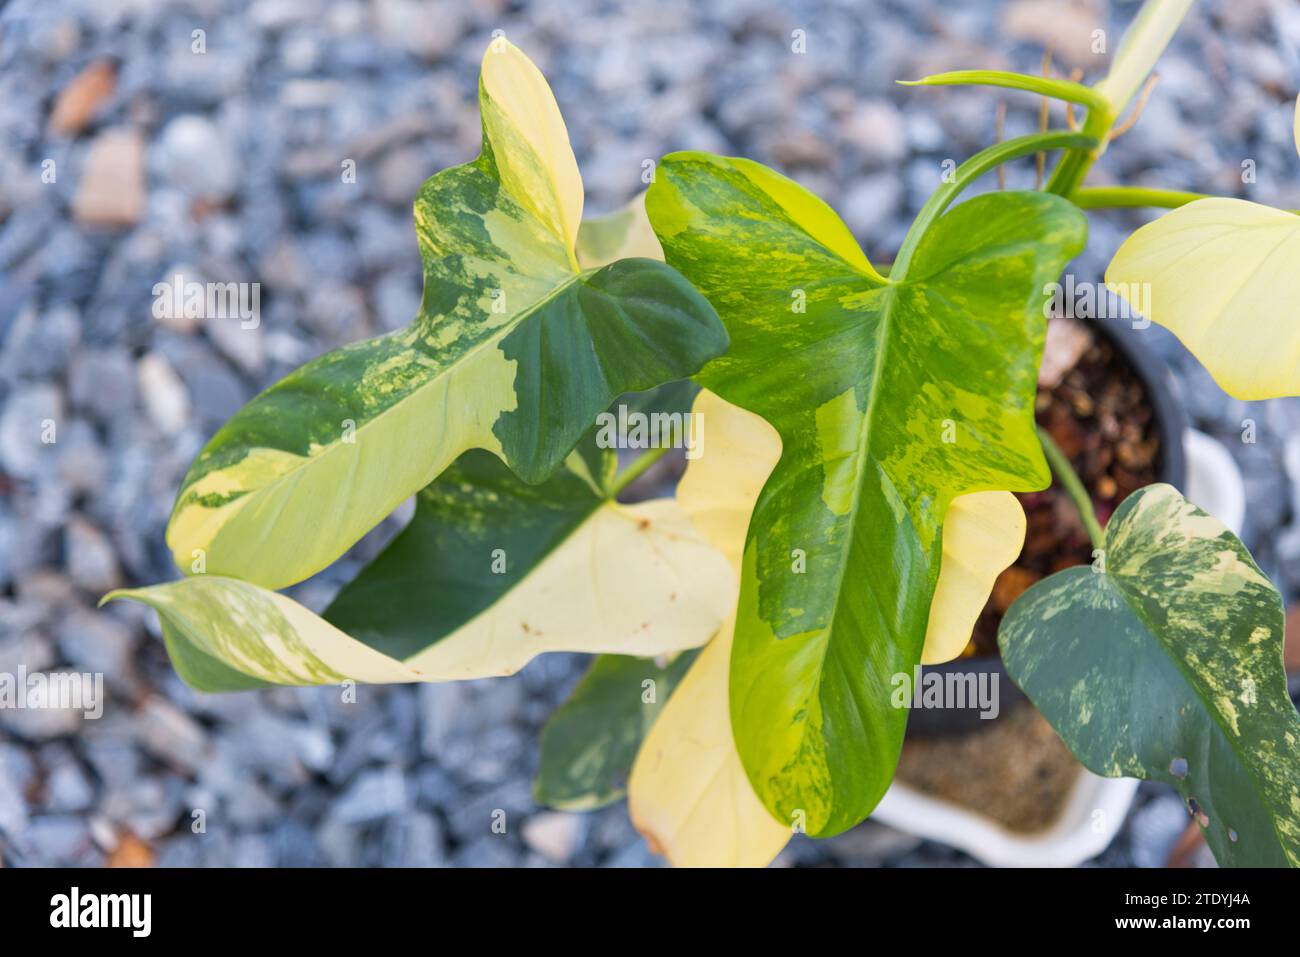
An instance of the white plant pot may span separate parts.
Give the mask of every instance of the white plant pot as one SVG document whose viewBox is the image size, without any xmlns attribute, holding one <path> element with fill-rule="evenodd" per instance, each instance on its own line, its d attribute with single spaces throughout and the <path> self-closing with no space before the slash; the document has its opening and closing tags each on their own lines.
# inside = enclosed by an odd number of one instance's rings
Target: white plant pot
<svg viewBox="0 0 1300 957">
<path fill-rule="evenodd" d="M 1103 778 L 1082 768 L 1054 824 L 1035 833 L 1017 833 L 966 807 L 919 792 L 896 779 L 872 815 L 874 819 L 908 833 L 950 845 L 993 867 L 1068 867 L 1078 865 L 1103 852 L 1121 828 L 1140 783 L 1135 779 Z M 1244 485 L 1238 468 L 1227 450 L 1214 439 L 1190 429 L 1184 436 L 1187 474 L 1186 496 L 1239 534 L 1245 515 Z"/>
</svg>

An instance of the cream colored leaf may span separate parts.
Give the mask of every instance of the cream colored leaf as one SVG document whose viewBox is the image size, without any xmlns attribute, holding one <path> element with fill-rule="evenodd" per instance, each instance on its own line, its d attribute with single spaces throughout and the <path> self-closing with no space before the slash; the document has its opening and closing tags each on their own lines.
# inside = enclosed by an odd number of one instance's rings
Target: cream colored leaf
<svg viewBox="0 0 1300 957">
<path fill-rule="evenodd" d="M 969 642 L 976 620 L 987 601 L 997 576 L 1017 558 L 1023 546 L 1026 529 L 1026 518 L 1018 500 L 1010 492 L 986 491 L 959 496 L 951 502 L 945 521 L 939 579 L 931 606 L 922 658 L 922 664 L 937 664 L 957 658 Z"/>
<path fill-rule="evenodd" d="M 491 43 L 482 60 L 480 82 L 485 95 L 483 113 L 485 141 L 494 144 L 493 155 L 504 186 L 546 224 L 571 250 L 576 241 L 583 210 L 584 191 L 578 167 L 558 104 L 542 73 L 528 57 L 502 36 Z M 502 149 L 500 144 L 510 144 L 510 148 Z"/>
<path fill-rule="evenodd" d="M 766 866 L 780 851 L 791 835 L 791 827 L 774 820 L 749 785 L 732 737 L 728 703 L 728 677 L 734 614 L 705 648 L 664 707 L 641 748 L 629 779 L 629 815 L 652 849 L 677 866 Z M 678 498 L 688 515 L 738 572 L 749 518 L 761 488 L 780 455 L 780 440 L 775 430 L 762 419 L 704 391 L 697 398 L 693 411 L 703 414 L 708 439 L 703 456 L 691 462 L 678 488 Z M 733 608 L 738 592 L 734 586 L 726 595 Z"/>
<path fill-rule="evenodd" d="M 1147 318 L 1171 330 L 1207 368 L 1222 388 L 1238 399 L 1253 400 L 1300 394 L 1300 329 L 1296 325 L 1295 304 L 1300 301 L 1300 216 L 1235 198 L 1202 199 L 1170 212 L 1136 231 L 1119 249 L 1106 272 L 1107 287 L 1128 299 L 1139 310 L 1144 306 Z"/>
<path fill-rule="evenodd" d="M 1095 88 L 1110 101 L 1113 114 L 1118 115 L 1140 89 L 1191 7 L 1193 0 L 1148 0 L 1124 34 L 1107 75 Z"/>
<path fill-rule="evenodd" d="M 608 215 L 582 220 L 578 234 L 576 248 L 579 265 L 583 268 L 596 268 L 624 258 L 647 258 L 662 262 L 664 258 L 662 247 L 650 224 L 645 207 L 645 194 L 641 193 L 623 207 Z"/>
<path fill-rule="evenodd" d="M 387 656 L 354 639 L 284 595 L 232 578 L 200 575 L 152 587 L 114 592 L 106 597 L 141 600 L 158 611 L 173 639 L 188 642 L 175 659 L 208 662 L 254 680 L 293 685 L 333 684 L 349 679 L 365 682 L 444 681 L 512 674 L 538 654 L 557 651 L 651 656 L 699 646 L 713 635 L 733 606 L 737 579 L 725 559 L 700 535 L 676 501 L 664 499 L 627 506 L 614 503 L 603 505 L 501 600 L 445 638 L 403 662 Z"/>
<path fill-rule="evenodd" d="M 701 653 L 658 717 L 639 753 L 628 784 L 630 818 L 652 848 L 677 866 L 766 866 L 782 850 L 797 823 L 775 821 L 753 792 L 732 739 L 728 698 L 730 658 L 734 626 L 734 615 Z M 764 420 L 705 391 L 698 396 L 694 410 L 703 414 L 708 440 L 704 456 L 690 464 L 678 488 L 678 499 L 696 526 L 739 572 L 750 517 L 758 495 L 781 453 L 780 437 Z M 961 652 L 998 573 L 1016 558 L 1023 542 L 1026 520 L 1017 500 L 1009 492 L 983 492 L 957 497 L 950 506 L 945 526 L 943 560 L 926 643 L 927 661 L 946 660 Z"/>
</svg>

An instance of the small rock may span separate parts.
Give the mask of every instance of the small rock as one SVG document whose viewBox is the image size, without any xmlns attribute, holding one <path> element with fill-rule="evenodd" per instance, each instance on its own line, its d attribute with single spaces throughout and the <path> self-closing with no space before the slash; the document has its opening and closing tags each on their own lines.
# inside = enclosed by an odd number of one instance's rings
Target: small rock
<svg viewBox="0 0 1300 957">
<path fill-rule="evenodd" d="M 151 846 L 130 832 L 125 832 L 121 837 L 116 848 L 106 856 L 105 865 L 114 868 L 144 868 L 153 866 L 155 855 Z"/>
<path fill-rule="evenodd" d="M 1129 828 L 1132 845 L 1133 865 L 1140 868 L 1162 868 L 1166 866 L 1170 854 L 1190 819 L 1189 811 L 1177 795 L 1162 795 L 1152 800 L 1133 813 Z"/>
<path fill-rule="evenodd" d="M 16 477 L 29 479 L 36 477 L 43 457 L 54 451 L 63 414 L 62 394 L 55 386 L 42 383 L 18 388 L 7 397 L 0 418 L 0 469 Z"/>
<path fill-rule="evenodd" d="M 62 620 L 57 629 L 59 647 L 68 662 L 79 669 L 105 674 L 110 680 L 122 680 L 130 675 L 134 640 L 132 632 L 126 625 L 108 613 L 77 609 Z"/>
<path fill-rule="evenodd" d="M 193 771 L 200 767 L 209 748 L 207 733 L 195 720 L 162 697 L 152 695 L 136 712 L 135 729 L 144 748 L 158 758 L 184 770 Z"/>
<path fill-rule="evenodd" d="M 266 363 L 265 340 L 259 316 L 250 321 L 237 317 L 208 318 L 204 326 L 207 336 L 222 354 L 228 358 L 245 373 L 256 376 L 262 371 Z"/>
<path fill-rule="evenodd" d="M 72 204 L 73 217 L 81 224 L 96 227 L 119 228 L 133 226 L 139 219 L 145 206 L 146 188 L 144 174 L 144 143 L 139 133 L 131 127 L 118 127 L 104 131 L 92 142 Z"/>
<path fill-rule="evenodd" d="M 159 170 L 171 183 L 192 197 L 212 201 L 224 201 L 235 193 L 239 180 L 239 163 L 227 137 L 210 119 L 194 114 L 184 114 L 168 122 L 156 147 Z"/>
<path fill-rule="evenodd" d="M 188 422 L 190 411 L 189 397 L 185 387 L 165 358 L 159 353 L 149 353 L 139 360 L 136 367 L 138 384 L 146 411 L 156 427 L 166 435 L 173 436 L 180 432 Z"/>
<path fill-rule="evenodd" d="M 10 330 L 10 335 L 0 367 L 9 376 L 15 378 L 27 376 L 44 378 L 56 376 L 65 368 L 80 338 L 81 330 L 81 318 L 76 309 L 66 305 L 51 308 L 42 316 L 32 304 L 20 311 Z"/>
<path fill-rule="evenodd" d="M 435 0 L 420 2 L 413 0 L 378 0 L 373 7 L 379 35 L 384 42 L 428 60 L 436 60 L 453 50 L 465 30 L 465 14 L 463 5 Z"/>
<path fill-rule="evenodd" d="M 1095 6 L 1085 0 L 1015 0 L 1004 9 L 1002 19 L 1004 29 L 1011 36 L 1041 48 L 1052 48 L 1058 59 L 1069 65 L 1093 70 L 1104 65 L 1105 57 L 1093 52 L 1093 32 L 1104 26 Z"/>
<path fill-rule="evenodd" d="M 578 814 L 555 811 L 543 811 L 529 817 L 522 826 L 522 836 L 525 844 L 551 862 L 558 864 L 568 863 L 574 855 L 582 838 L 585 827 L 584 819 Z"/>
<path fill-rule="evenodd" d="M 426 812 L 413 811 L 390 818 L 384 832 L 382 867 L 436 867 L 445 864 L 444 841 L 442 827 L 437 818 Z"/>
<path fill-rule="evenodd" d="M 135 379 L 132 361 L 128 349 L 115 347 L 79 351 L 69 365 L 69 397 L 74 407 L 83 410 L 97 421 L 108 422 L 132 407 L 135 397 Z"/>
<path fill-rule="evenodd" d="M 50 133 L 56 135 L 74 135 L 81 132 L 111 96 L 116 86 L 117 71 L 114 63 L 109 60 L 98 60 L 85 67 L 59 94 L 50 115 L 47 128 Z"/>
<path fill-rule="evenodd" d="M 27 806 L 22 793 L 22 779 L 9 774 L 7 770 L 0 766 L 0 832 L 11 838 L 18 838 L 24 831 L 28 822 Z"/>
<path fill-rule="evenodd" d="M 481 868 L 508 868 L 518 866 L 519 859 L 508 838 L 503 835 L 486 835 L 460 848 L 452 863 L 454 867 Z"/>
<path fill-rule="evenodd" d="M 857 104 L 842 125 L 841 135 L 861 152 L 866 160 L 873 165 L 890 165 L 901 161 L 907 154 L 907 139 L 902 118 L 898 110 L 886 100 L 868 100 Z"/>
<path fill-rule="evenodd" d="M 902 189 L 895 174 L 882 174 L 862 178 L 850 190 L 846 196 L 843 205 L 844 218 L 855 234 L 868 242 L 877 241 L 880 233 L 894 217 L 902 197 Z"/>
<path fill-rule="evenodd" d="M 49 770 L 46 781 L 46 808 L 50 811 L 60 813 L 74 813 L 84 811 L 92 806 L 95 796 L 95 789 L 79 763 L 70 754 L 57 763 Z"/>
<path fill-rule="evenodd" d="M 100 595 L 119 586 L 123 579 L 113 548 L 106 535 L 89 521 L 75 514 L 67 522 L 64 532 L 64 557 L 69 576 L 74 584 L 93 594 Z"/>
<path fill-rule="evenodd" d="M 332 816 L 346 824 L 361 824 L 395 814 L 405 809 L 408 801 L 406 783 L 399 767 L 389 767 L 362 772 L 353 784 L 331 807 Z"/>
</svg>

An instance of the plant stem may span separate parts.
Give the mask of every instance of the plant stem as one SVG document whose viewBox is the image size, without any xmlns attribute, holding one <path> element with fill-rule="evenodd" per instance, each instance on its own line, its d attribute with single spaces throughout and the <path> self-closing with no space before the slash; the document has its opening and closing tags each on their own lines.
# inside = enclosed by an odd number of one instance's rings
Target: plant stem
<svg viewBox="0 0 1300 957">
<path fill-rule="evenodd" d="M 1106 138 L 1117 117 L 1107 108 L 1089 108 L 1081 132 L 1092 139 L 1095 145 L 1083 148 L 1072 148 L 1063 155 L 1048 181 L 1047 191 L 1066 197 L 1078 189 L 1092 165 L 1105 149 Z"/>
<path fill-rule="evenodd" d="M 979 85 L 1021 90 L 1040 94 L 1090 108 L 1104 107 L 1108 101 L 1092 88 L 1075 82 L 1004 71 L 986 70 L 958 70 L 927 76 L 917 81 L 896 81 L 899 85 L 912 86 L 938 86 Z"/>
<path fill-rule="evenodd" d="M 1067 197 L 1082 209 L 1153 207 L 1173 209 L 1201 199 L 1210 198 L 1207 194 L 1172 190 L 1121 186 L 1109 187 L 1087 187 L 1076 189 Z"/>
<path fill-rule="evenodd" d="M 614 499 L 629 485 L 643 474 L 657 461 L 672 448 L 676 446 L 676 432 L 668 443 L 647 449 L 644 453 L 635 459 L 621 472 L 616 475 L 608 491 L 609 498 Z"/>
<path fill-rule="evenodd" d="M 1152 188 L 1117 186 L 1103 187 L 1081 187 L 1067 197 L 1081 209 L 1126 208 L 1152 207 L 1173 209 L 1201 199 L 1220 198 L 1209 194 Z M 1284 210 L 1300 216 L 1300 210 Z"/>
<path fill-rule="evenodd" d="M 1037 432 L 1044 452 L 1054 475 L 1070 497 L 1077 509 L 1094 548 L 1104 548 L 1104 533 L 1097 519 L 1090 495 L 1068 459 L 1046 430 L 1037 426 Z"/>
<path fill-rule="evenodd" d="M 1076 133 L 1062 131 L 1022 136 L 995 145 L 978 152 L 958 167 L 952 180 L 943 183 L 929 198 L 910 227 L 889 274 L 890 281 L 898 281 L 906 277 L 906 271 L 912 256 L 929 227 L 937 220 L 963 189 L 982 174 L 1010 160 L 1052 149 L 1091 148 L 1097 145 L 1097 139 Z"/>
</svg>

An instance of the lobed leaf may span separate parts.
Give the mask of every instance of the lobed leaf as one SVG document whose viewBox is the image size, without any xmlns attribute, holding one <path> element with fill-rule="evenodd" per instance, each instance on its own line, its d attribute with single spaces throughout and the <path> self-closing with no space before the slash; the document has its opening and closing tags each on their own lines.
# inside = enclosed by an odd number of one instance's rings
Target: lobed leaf
<svg viewBox="0 0 1300 957">
<path fill-rule="evenodd" d="M 881 278 L 831 208 L 787 179 L 745 160 L 682 152 L 663 160 L 646 206 L 667 258 L 714 303 L 728 329 L 733 347 L 695 377 L 708 389 L 771 422 L 782 438 L 784 453 L 759 497 L 745 547 L 730 683 L 731 724 L 748 777 L 764 804 L 783 822 L 802 814 L 810 834 L 829 836 L 869 814 L 892 778 L 907 715 L 890 705 L 890 676 L 909 672 L 920 659 L 939 570 L 943 519 L 954 496 L 986 490 L 1034 490 L 1050 481 L 1033 426 L 1034 384 L 1044 336 L 1043 288 L 1083 246 L 1086 227 L 1082 214 L 1061 198 L 1033 192 L 983 195 L 953 208 L 924 233 L 903 269 Z"/>
<path fill-rule="evenodd" d="M 766 866 L 779 852 L 802 819 L 774 820 L 752 789 L 731 733 L 729 673 L 735 619 L 727 621 L 701 653 L 651 729 L 633 767 L 629 788 L 629 809 L 634 822 L 653 848 L 678 866 Z M 708 422 L 709 454 L 689 464 L 677 496 L 694 523 L 739 571 L 750 517 L 761 488 L 780 458 L 781 439 L 764 420 L 705 391 L 697 398 L 695 409 Z M 943 564 L 925 643 L 927 661 L 956 656 L 970 637 L 970 625 L 986 602 L 993 578 L 1017 554 L 1009 546 L 1024 536 L 1024 516 L 1015 497 L 1005 492 L 985 492 L 954 499 L 944 537 Z M 601 743 L 594 737 L 582 754 L 590 756 Z M 952 638 L 965 621 L 966 632 L 958 645 Z M 590 725 L 603 725 L 609 717 L 591 718 Z M 945 612 L 935 612 L 942 601 Z"/>
<path fill-rule="evenodd" d="M 660 262 L 635 257 L 584 269 L 575 252 L 583 201 L 582 184 L 558 107 L 540 72 L 520 51 L 499 38 L 484 56 L 479 92 L 484 135 L 481 155 L 471 163 L 441 172 L 424 183 L 415 204 L 416 231 L 424 264 L 425 287 L 420 313 L 406 329 L 329 353 L 289 375 L 237 413 L 202 450 L 183 482 L 167 531 L 176 564 L 187 570 L 201 557 L 208 571 L 278 588 L 304 579 L 328 565 L 405 499 L 426 485 L 468 448 L 492 451 L 528 482 L 538 483 L 557 468 L 593 420 L 618 394 L 688 376 L 727 346 L 725 332 L 709 304 L 680 275 Z"/>
<path fill-rule="evenodd" d="M 596 450 L 588 443 L 568 457 L 563 468 L 539 486 L 529 487 L 487 452 L 470 452 L 420 494 L 411 524 L 337 597 L 322 619 L 283 595 L 243 581 L 209 574 L 109 595 L 143 601 L 159 611 L 173 662 L 184 679 L 199 690 L 216 691 L 273 684 L 327 684 L 343 681 L 437 681 L 512 674 L 537 655 L 553 651 L 658 655 L 705 643 L 729 611 L 736 580 L 725 560 L 703 539 L 673 499 L 659 499 L 628 506 L 616 502 L 608 487 L 613 454 Z"/>
<path fill-rule="evenodd" d="M 608 654 L 597 657 L 564 704 L 553 713 L 542 732 L 538 774 L 533 787 L 537 803 L 573 811 L 595 809 L 623 797 L 635 758 L 644 738 L 698 653 L 692 650 L 681 653 L 662 665 L 655 659 Z"/>
<path fill-rule="evenodd" d="M 1244 400 L 1300 395 L 1300 337 L 1294 319 L 1295 302 L 1300 301 L 1300 216 L 1243 200 L 1212 197 L 1191 202 L 1140 228 L 1122 244 L 1106 271 L 1106 287 L 1126 298 L 1152 321 L 1170 329 L 1203 364 L 1225 392 Z"/>
<path fill-rule="evenodd" d="M 1231 531 L 1166 485 L 1151 485 L 1132 494 L 1113 515 L 1105 530 L 1104 573 L 1085 567 L 1068 569 L 1032 586 L 1011 607 L 1000 628 L 999 643 L 1009 673 L 1085 765 L 1098 774 L 1164 781 L 1182 794 L 1221 865 L 1300 865 L 1300 718 L 1288 696 L 1283 661 L 1284 617 L 1281 597 Z"/>
</svg>

